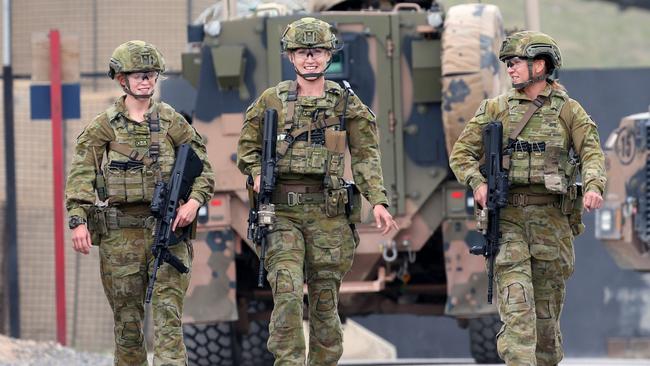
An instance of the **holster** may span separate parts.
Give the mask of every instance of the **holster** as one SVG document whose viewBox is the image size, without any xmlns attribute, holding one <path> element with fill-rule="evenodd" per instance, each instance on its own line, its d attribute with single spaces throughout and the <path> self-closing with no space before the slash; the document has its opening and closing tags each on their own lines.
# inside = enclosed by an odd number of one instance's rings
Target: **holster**
<svg viewBox="0 0 650 366">
<path fill-rule="evenodd" d="M 574 236 L 578 236 L 584 231 L 585 227 L 582 221 L 584 207 L 583 206 L 583 188 L 581 183 L 576 183 L 568 187 L 566 194 L 562 195 L 561 207 L 562 213 L 568 216 L 571 229 Z"/>
</svg>

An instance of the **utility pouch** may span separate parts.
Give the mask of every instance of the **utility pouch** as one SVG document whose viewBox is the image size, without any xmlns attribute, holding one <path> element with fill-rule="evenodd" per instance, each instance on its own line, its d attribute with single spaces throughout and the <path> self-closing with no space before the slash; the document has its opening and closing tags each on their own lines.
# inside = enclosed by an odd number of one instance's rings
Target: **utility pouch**
<svg viewBox="0 0 650 366">
<path fill-rule="evenodd" d="M 98 197 L 99 200 L 103 202 L 108 198 L 107 188 L 106 185 L 106 181 L 102 173 L 97 171 L 95 179 L 95 187 Z"/>
<path fill-rule="evenodd" d="M 89 211 L 87 217 L 88 225 L 88 229 L 91 235 L 91 240 L 93 245 L 99 246 L 101 241 L 101 237 L 107 234 L 108 230 L 105 213 L 108 207 L 92 206 Z"/>
<path fill-rule="evenodd" d="M 341 154 L 345 153 L 346 145 L 346 131 L 339 131 L 332 128 L 327 128 L 329 129 L 325 129 L 325 145 L 328 151 L 329 151 Z"/>
<path fill-rule="evenodd" d="M 578 236 L 584 231 L 585 227 L 582 221 L 584 207 L 583 206 L 583 191 L 581 183 L 577 183 L 567 188 L 567 193 L 562 196 L 561 209 L 563 214 L 568 216 L 570 226 L 574 236 Z"/>
<path fill-rule="evenodd" d="M 345 213 L 348 200 L 347 190 L 344 188 L 339 188 L 337 189 L 331 189 L 325 191 L 325 210 L 326 216 L 331 218 L 336 217 Z"/>
<path fill-rule="evenodd" d="M 361 198 L 361 194 L 357 186 L 352 182 L 345 181 L 344 187 L 346 190 L 347 197 L 347 201 L 345 209 L 349 222 L 353 225 L 361 222 L 361 209 L 362 205 Z"/>
</svg>

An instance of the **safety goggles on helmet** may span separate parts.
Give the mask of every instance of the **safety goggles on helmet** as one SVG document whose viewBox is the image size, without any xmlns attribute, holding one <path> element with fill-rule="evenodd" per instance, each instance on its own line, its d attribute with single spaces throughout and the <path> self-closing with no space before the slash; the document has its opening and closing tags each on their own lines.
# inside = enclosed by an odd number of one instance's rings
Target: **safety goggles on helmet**
<svg viewBox="0 0 650 366">
<path fill-rule="evenodd" d="M 298 59 L 304 60 L 311 56 L 312 59 L 319 60 L 327 55 L 327 50 L 323 48 L 299 48 L 293 51 L 294 57 Z"/>
<path fill-rule="evenodd" d="M 154 70 L 150 70 L 152 71 L 147 71 L 135 72 L 127 73 L 127 76 L 131 79 L 139 83 L 144 81 L 146 79 L 151 80 L 155 80 L 159 77 L 159 72 Z"/>
<path fill-rule="evenodd" d="M 512 57 L 505 60 L 504 61 L 508 69 L 509 68 L 513 68 L 522 63 L 524 63 L 528 60 L 526 58 L 522 58 L 518 57 L 514 56 L 516 57 Z"/>
</svg>

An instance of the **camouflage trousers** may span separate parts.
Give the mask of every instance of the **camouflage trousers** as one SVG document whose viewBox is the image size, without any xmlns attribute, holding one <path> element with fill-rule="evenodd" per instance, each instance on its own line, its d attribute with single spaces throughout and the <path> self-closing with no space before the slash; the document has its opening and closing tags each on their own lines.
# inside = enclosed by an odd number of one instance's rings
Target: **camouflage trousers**
<svg viewBox="0 0 650 366">
<path fill-rule="evenodd" d="M 303 283 L 307 282 L 309 310 L 309 352 L 307 364 L 311 366 L 335 366 L 342 355 L 342 330 L 337 308 L 339 291 L 342 278 L 351 267 L 355 248 L 355 240 L 347 219 L 344 215 L 329 219 L 324 213 L 324 205 L 312 204 L 305 204 L 296 206 L 276 205 L 277 222 L 269 236 L 265 264 L 268 280 L 272 289 L 274 304 L 269 327 L 268 349 L 275 357 L 275 366 L 305 366 L 305 344 L 302 324 L 303 314 Z"/>
<path fill-rule="evenodd" d="M 143 228 L 110 230 L 108 234 L 102 237 L 100 247 L 100 267 L 103 286 L 114 316 L 114 330 L 115 344 L 114 365 L 147 365 L 147 354 L 145 348 L 143 331 L 144 309 L 144 298 L 153 266 L 153 256 L 151 252 L 152 240 L 152 230 Z M 183 311 L 183 300 L 190 281 L 190 273 L 182 274 L 165 262 L 158 270 L 151 304 L 154 330 L 154 365 L 187 365 L 186 351 L 183 341 L 181 318 Z M 187 242 L 170 247 L 171 252 L 183 261 L 186 266 L 191 267 L 191 244 Z"/>
<path fill-rule="evenodd" d="M 557 365 L 563 357 L 560 317 L 565 297 L 565 282 L 574 271 L 574 259 L 573 238 L 567 216 L 563 215 L 560 209 L 552 205 L 532 205 L 523 207 L 508 207 L 502 210 L 501 223 L 502 238 L 500 250 L 495 262 L 495 276 L 499 299 L 498 307 L 501 319 L 504 324 L 497 336 L 497 346 L 500 357 L 509 365 L 526 366 L 538 366 Z"/>
</svg>

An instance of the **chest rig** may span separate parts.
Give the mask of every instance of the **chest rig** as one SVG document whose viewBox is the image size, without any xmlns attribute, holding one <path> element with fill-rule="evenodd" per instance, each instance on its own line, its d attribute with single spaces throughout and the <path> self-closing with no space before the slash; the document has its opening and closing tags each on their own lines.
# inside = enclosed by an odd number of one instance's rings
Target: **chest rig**
<svg viewBox="0 0 650 366">
<path fill-rule="evenodd" d="M 537 185 L 544 186 L 549 193 L 560 194 L 566 193 L 569 185 L 571 170 L 569 164 L 570 135 L 565 123 L 560 117 L 560 113 L 566 101 L 565 96 L 559 93 L 553 92 L 547 97 L 542 97 L 535 100 L 537 110 L 533 112 L 529 103 L 522 103 L 520 99 L 511 98 L 507 99 L 508 115 L 508 124 L 504 133 L 513 138 L 507 143 L 510 151 L 510 160 L 509 179 L 511 186 L 520 186 Z M 530 108 L 533 113 L 527 121 L 526 115 Z"/>
<path fill-rule="evenodd" d="M 298 97 L 297 85 L 295 81 L 279 84 L 277 94 L 281 102 L 284 119 L 284 123 L 279 124 L 277 151 L 278 159 L 278 168 L 280 176 L 285 175 L 302 175 L 323 176 L 325 187 L 337 188 L 343 176 L 344 168 L 345 138 L 345 131 L 340 131 L 340 121 L 337 116 L 343 113 L 343 107 L 339 107 L 342 93 L 335 83 L 327 82 L 324 97 Z"/>
<path fill-rule="evenodd" d="M 147 117 L 147 123 L 134 123 L 119 113 L 110 123 L 117 140 L 109 142 L 107 149 L 107 160 L 104 166 L 107 196 L 110 204 L 135 203 L 150 203 L 153 196 L 153 191 L 156 183 L 164 179 L 172 169 L 174 158 L 173 145 L 165 137 L 167 128 L 162 127 L 159 111 L 157 109 Z"/>
</svg>

